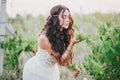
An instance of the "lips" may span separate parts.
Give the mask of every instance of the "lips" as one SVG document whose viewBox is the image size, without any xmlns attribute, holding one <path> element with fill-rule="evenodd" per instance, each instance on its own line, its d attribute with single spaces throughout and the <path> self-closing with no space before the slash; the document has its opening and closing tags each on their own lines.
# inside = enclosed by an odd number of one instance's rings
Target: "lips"
<svg viewBox="0 0 120 80">
<path fill-rule="evenodd" d="M 64 24 L 67 25 L 69 25 L 69 23 Z"/>
</svg>

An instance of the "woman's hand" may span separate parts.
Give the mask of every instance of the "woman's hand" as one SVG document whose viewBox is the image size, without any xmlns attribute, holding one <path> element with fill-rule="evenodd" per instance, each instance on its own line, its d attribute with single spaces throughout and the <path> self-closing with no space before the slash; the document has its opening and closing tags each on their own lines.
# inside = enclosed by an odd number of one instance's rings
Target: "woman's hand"
<svg viewBox="0 0 120 80">
<path fill-rule="evenodd" d="M 70 39 L 70 43 L 74 44 L 73 45 L 81 41 L 79 40 L 77 40 L 74 34 L 74 29 L 73 28 L 69 30 Z"/>
<path fill-rule="evenodd" d="M 74 44 L 73 45 L 81 41 L 79 40 L 77 40 L 76 37 L 72 37 L 74 38 L 71 38 L 70 43 Z"/>
<path fill-rule="evenodd" d="M 75 79 L 79 74 L 79 71 L 76 69 L 74 70 L 72 70 L 72 74 Z"/>
</svg>

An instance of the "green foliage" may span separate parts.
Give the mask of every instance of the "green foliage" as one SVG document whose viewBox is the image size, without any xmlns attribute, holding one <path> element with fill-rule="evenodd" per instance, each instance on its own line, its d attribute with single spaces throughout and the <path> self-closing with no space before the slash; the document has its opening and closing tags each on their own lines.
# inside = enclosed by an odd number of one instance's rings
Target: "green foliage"
<svg viewBox="0 0 120 80">
<path fill-rule="evenodd" d="M 83 63 L 85 68 L 89 75 L 90 74 L 92 77 L 93 75 L 93 79 L 98 80 L 119 80 L 120 78 L 120 25 L 118 24 L 117 26 L 115 25 L 110 21 L 106 23 L 107 24 L 101 25 L 99 26 L 97 36 L 96 34 L 96 38 L 93 42 L 93 40 L 86 40 L 86 41 L 88 44 L 92 52 L 92 54 L 85 58 L 85 61 Z"/>
<path fill-rule="evenodd" d="M 4 49 L 5 53 L 4 58 L 4 71 L 9 71 L 7 72 L 11 71 L 15 71 L 14 74 L 16 74 L 17 77 L 20 76 L 18 75 L 20 71 L 19 72 L 18 63 L 18 58 L 21 52 L 24 51 L 30 51 L 35 52 L 36 44 L 36 43 L 35 39 L 31 37 L 32 38 L 26 38 L 21 34 L 17 32 L 16 33 L 16 37 L 11 37 L 7 35 L 6 36 L 6 41 L 1 45 Z M 10 78 L 10 73 L 9 76 Z M 11 76 L 12 78 L 12 75 Z"/>
<path fill-rule="evenodd" d="M 76 30 L 75 31 L 75 35 L 76 39 L 77 39 L 81 41 L 82 41 L 88 38 L 88 36 L 81 33 Z"/>
<path fill-rule="evenodd" d="M 31 38 L 26 38 L 28 39 L 24 38 L 24 36 L 22 34 L 16 33 L 16 37 L 14 37 L 6 36 L 6 40 L 3 47 L 5 50 L 5 58 L 4 62 L 5 60 L 4 65 L 5 68 L 9 67 L 9 69 L 16 69 L 17 71 L 18 67 L 18 65 L 17 67 L 18 63 L 18 58 L 19 54 L 23 51 L 31 51 L 31 49 L 34 53 L 34 49 L 33 48 L 35 44 L 35 40 Z"/>
<path fill-rule="evenodd" d="M 70 65 L 69 64 L 68 69 L 72 70 L 76 70 L 77 68 L 78 71 L 82 71 L 80 69 L 80 64 L 74 64 L 76 63 Z"/>
</svg>

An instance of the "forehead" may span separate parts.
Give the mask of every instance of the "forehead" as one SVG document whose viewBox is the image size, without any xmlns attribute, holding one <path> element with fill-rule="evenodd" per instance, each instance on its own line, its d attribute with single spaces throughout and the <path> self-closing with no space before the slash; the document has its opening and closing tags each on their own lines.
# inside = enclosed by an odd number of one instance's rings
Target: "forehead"
<svg viewBox="0 0 120 80">
<path fill-rule="evenodd" d="M 64 10 L 63 15 L 69 15 L 70 13 L 66 8 L 65 11 Z"/>
</svg>

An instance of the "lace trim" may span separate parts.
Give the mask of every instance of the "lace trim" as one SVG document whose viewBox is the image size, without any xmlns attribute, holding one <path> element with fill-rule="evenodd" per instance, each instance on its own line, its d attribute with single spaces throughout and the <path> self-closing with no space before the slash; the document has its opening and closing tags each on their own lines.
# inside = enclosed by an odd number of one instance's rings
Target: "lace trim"
<svg viewBox="0 0 120 80">
<path fill-rule="evenodd" d="M 40 59 L 42 61 L 49 65 L 54 65 L 56 63 L 49 54 L 46 50 L 44 50 L 40 49 L 42 50 L 38 49 L 40 50 L 36 53 L 36 57 L 37 55 Z"/>
</svg>

